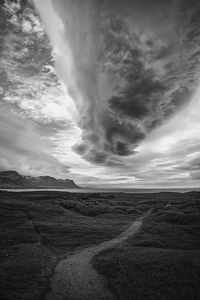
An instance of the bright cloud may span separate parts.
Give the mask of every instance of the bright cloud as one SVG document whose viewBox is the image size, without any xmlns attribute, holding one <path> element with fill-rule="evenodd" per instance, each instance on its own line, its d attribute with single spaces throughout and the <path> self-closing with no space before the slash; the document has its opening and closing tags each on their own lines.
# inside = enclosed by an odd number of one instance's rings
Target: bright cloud
<svg viewBox="0 0 200 300">
<path fill-rule="evenodd" d="M 129 18 L 123 24 L 114 19 L 112 25 L 105 15 L 105 26 L 112 26 L 109 37 L 113 42 L 108 45 L 103 41 L 106 55 L 98 53 L 102 60 L 96 63 L 95 44 L 90 49 L 91 35 L 84 35 L 85 30 L 91 32 L 91 24 L 97 26 L 93 18 L 91 22 L 85 22 L 84 15 L 76 21 L 76 26 L 80 26 L 79 21 L 83 23 L 80 35 L 72 36 L 73 28 L 68 31 L 70 38 L 66 39 L 67 29 L 64 21 L 66 16 L 61 9 L 74 1 L 58 0 L 54 6 L 51 0 L 35 1 L 42 12 L 44 27 L 31 1 L 25 1 L 23 8 L 20 1 L 4 1 L 0 8 L 2 12 L 0 42 L 0 119 L 0 170 L 14 169 L 24 174 L 37 175 L 48 175 L 73 178 L 79 185 L 115 187 L 198 186 L 200 177 L 200 120 L 199 116 L 200 104 L 200 85 L 196 83 L 199 76 L 196 67 L 199 50 L 197 41 L 189 40 L 189 36 L 195 33 L 198 41 L 200 27 L 183 28 L 182 38 L 188 42 L 183 51 L 184 63 L 172 66 L 172 62 L 177 58 L 176 54 L 179 50 L 170 35 L 176 25 L 173 20 L 168 28 L 166 18 L 161 25 L 163 29 L 161 36 L 154 44 L 154 38 L 158 36 L 156 21 L 150 13 L 148 29 L 131 25 Z M 174 18 L 178 8 L 174 5 L 170 8 L 164 4 L 161 10 L 166 10 L 166 17 Z M 130 81 L 123 79 L 124 70 L 129 73 L 129 78 L 133 78 L 134 88 L 131 89 Z M 92 17 L 94 7 L 84 7 Z M 144 16 L 139 14 L 134 19 L 139 23 Z M 95 68 L 102 66 L 99 78 Z M 115 97 L 111 97 L 114 90 L 121 93 Z M 123 65 L 131 61 L 131 68 L 127 65 L 125 70 Z M 115 9 L 122 8 L 118 0 Z M 76 14 L 76 5 L 70 19 Z M 185 26 L 190 23 L 190 19 L 185 20 Z M 83 34 L 86 39 L 79 40 Z M 130 70 L 137 70 L 137 75 Z M 194 7 L 190 9 L 192 16 Z M 183 99 L 184 105 L 179 105 Z M 46 30 L 51 37 L 47 37 Z M 45 3 L 46 10 L 42 9 Z M 80 50 L 82 56 L 79 60 Z M 120 37 L 120 42 L 115 39 Z M 74 41 L 69 45 L 71 39 Z M 124 89 L 128 86 L 129 90 Z"/>
</svg>

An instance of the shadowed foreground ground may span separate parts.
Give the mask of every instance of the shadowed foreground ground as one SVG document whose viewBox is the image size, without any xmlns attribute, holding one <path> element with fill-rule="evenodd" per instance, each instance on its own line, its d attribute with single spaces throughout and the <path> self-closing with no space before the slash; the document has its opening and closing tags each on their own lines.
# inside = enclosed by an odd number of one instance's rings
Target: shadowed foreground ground
<svg viewBox="0 0 200 300">
<path fill-rule="evenodd" d="M 85 300 L 83 299 L 92 300 L 113 300 L 114 298 L 110 290 L 105 288 L 103 279 L 94 269 L 91 262 L 94 256 L 106 249 L 109 249 L 116 246 L 123 245 L 124 242 L 130 238 L 136 236 L 142 227 L 144 219 L 149 215 L 151 210 L 149 210 L 139 218 L 132 222 L 128 228 L 117 237 L 99 244 L 82 250 L 75 254 L 70 256 L 66 259 L 61 261 L 56 268 L 56 273 L 52 281 L 51 290 L 47 298 L 49 300 L 63 300 L 67 299 L 76 300 Z"/>
<path fill-rule="evenodd" d="M 102 275 L 107 289 L 111 291 L 116 299 L 200 299 L 200 289 L 199 285 L 200 277 L 200 194 L 192 192 L 185 194 L 172 193 L 152 194 L 74 194 L 59 192 L 46 192 L 34 192 L 18 193 L 0 192 L 0 224 L 1 228 L 0 235 L 1 244 L 0 251 L 1 264 L 0 281 L 1 299 L 14 300 L 40 300 L 44 299 L 50 289 L 50 281 L 54 274 L 54 269 L 58 262 L 81 250 L 112 239 L 124 231 L 128 226 L 132 222 L 146 211 L 153 208 L 151 215 L 145 220 L 142 228 L 135 237 L 127 239 L 121 246 L 116 245 L 99 253 L 93 260 L 93 267 Z"/>
</svg>

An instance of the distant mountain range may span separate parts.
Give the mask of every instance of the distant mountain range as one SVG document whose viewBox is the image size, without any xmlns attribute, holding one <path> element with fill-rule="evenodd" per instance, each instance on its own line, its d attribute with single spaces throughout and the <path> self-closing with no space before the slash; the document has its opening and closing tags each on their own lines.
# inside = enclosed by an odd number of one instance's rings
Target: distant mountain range
<svg viewBox="0 0 200 300">
<path fill-rule="evenodd" d="M 30 176 L 24 176 L 15 171 L 2 171 L 4 172 L 0 172 L 0 189 L 6 188 L 4 189 L 17 189 L 15 188 L 24 189 L 35 189 L 33 188 L 40 189 L 38 188 L 45 189 L 49 189 L 53 188 L 60 189 L 64 189 L 79 188 L 74 182 L 73 180 L 65 179 L 57 179 L 53 177 L 47 176 L 32 177 Z"/>
</svg>

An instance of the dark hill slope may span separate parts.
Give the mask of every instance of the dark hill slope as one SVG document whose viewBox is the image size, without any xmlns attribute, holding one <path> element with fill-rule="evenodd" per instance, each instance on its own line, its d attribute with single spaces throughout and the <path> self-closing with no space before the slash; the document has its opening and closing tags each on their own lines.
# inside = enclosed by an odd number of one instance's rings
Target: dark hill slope
<svg viewBox="0 0 200 300">
<path fill-rule="evenodd" d="M 21 175 L 15 171 L 2 171 L 4 172 L 0 172 L 0 188 L 64 188 L 62 189 L 69 188 L 78 188 L 78 186 L 72 181 L 74 180 L 64 179 L 57 179 L 53 177 L 47 176 L 41 176 L 37 177 L 25 176 Z"/>
</svg>

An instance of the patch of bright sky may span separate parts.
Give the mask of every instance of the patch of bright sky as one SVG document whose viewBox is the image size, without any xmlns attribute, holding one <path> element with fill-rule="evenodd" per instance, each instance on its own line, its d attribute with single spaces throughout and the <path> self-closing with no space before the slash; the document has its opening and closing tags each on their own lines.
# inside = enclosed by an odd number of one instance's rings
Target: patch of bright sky
<svg viewBox="0 0 200 300">
<path fill-rule="evenodd" d="M 113 167 L 102 165 L 93 164 L 86 161 L 73 151 L 72 148 L 81 138 L 81 131 L 72 119 L 78 120 L 76 108 L 65 86 L 56 76 L 54 67 L 49 64 L 44 65 L 43 69 L 38 75 L 30 77 L 22 74 L 20 76 L 15 72 L 17 67 L 10 58 L 14 56 L 18 59 L 25 57 L 28 51 L 25 46 L 22 53 L 14 53 L 14 49 L 12 45 L 13 35 L 7 39 L 7 60 L 1 61 L 1 66 L 7 70 L 11 82 L 20 82 L 15 88 L 17 92 L 12 92 L 12 89 L 7 92 L 2 100 L 7 104 L 11 104 L 11 110 L 15 108 L 14 113 L 25 119 L 30 119 L 37 129 L 42 124 L 55 125 L 55 131 L 43 136 L 41 131 L 39 136 L 46 144 L 44 152 L 37 163 L 28 156 L 19 157 L 19 164 L 12 162 L 11 166 L 18 168 L 23 165 L 22 171 L 26 173 L 39 175 L 41 171 L 57 177 L 65 177 L 65 172 L 59 172 L 59 168 L 61 169 L 65 166 L 70 169 L 70 173 L 77 183 L 82 185 L 119 187 L 119 185 L 126 187 L 168 186 L 199 185 L 199 180 L 197 174 L 200 168 L 194 160 L 200 161 L 200 143 L 199 139 L 200 127 L 200 120 L 199 116 L 200 106 L 200 89 L 199 87 L 193 97 L 186 107 L 168 121 L 162 126 L 151 133 L 141 145 L 136 149 L 138 153 L 129 157 L 119 158 L 119 166 Z M 24 20 L 21 25 L 25 33 L 30 32 L 37 32 L 40 38 L 44 33 L 41 24 L 35 16 L 30 13 L 29 20 Z M 1 155 L 0 161 L 7 169 L 9 166 L 9 162 L 14 155 L 14 150 L 9 153 L 8 148 L 1 151 Z M 32 143 L 36 144 L 37 136 L 34 132 L 34 139 L 27 138 L 27 142 L 21 141 L 27 151 L 33 147 Z M 19 24 L 14 12 L 11 21 L 18 26 Z M 10 7 L 10 11 L 18 9 L 18 1 Z M 55 123 L 63 121 L 63 127 L 57 128 Z M 194 169 L 195 179 L 191 176 Z M 59 48 L 53 50 L 59 53 Z M 39 153 L 38 146 L 35 152 Z M 60 41 L 55 41 L 58 45 Z"/>
</svg>

